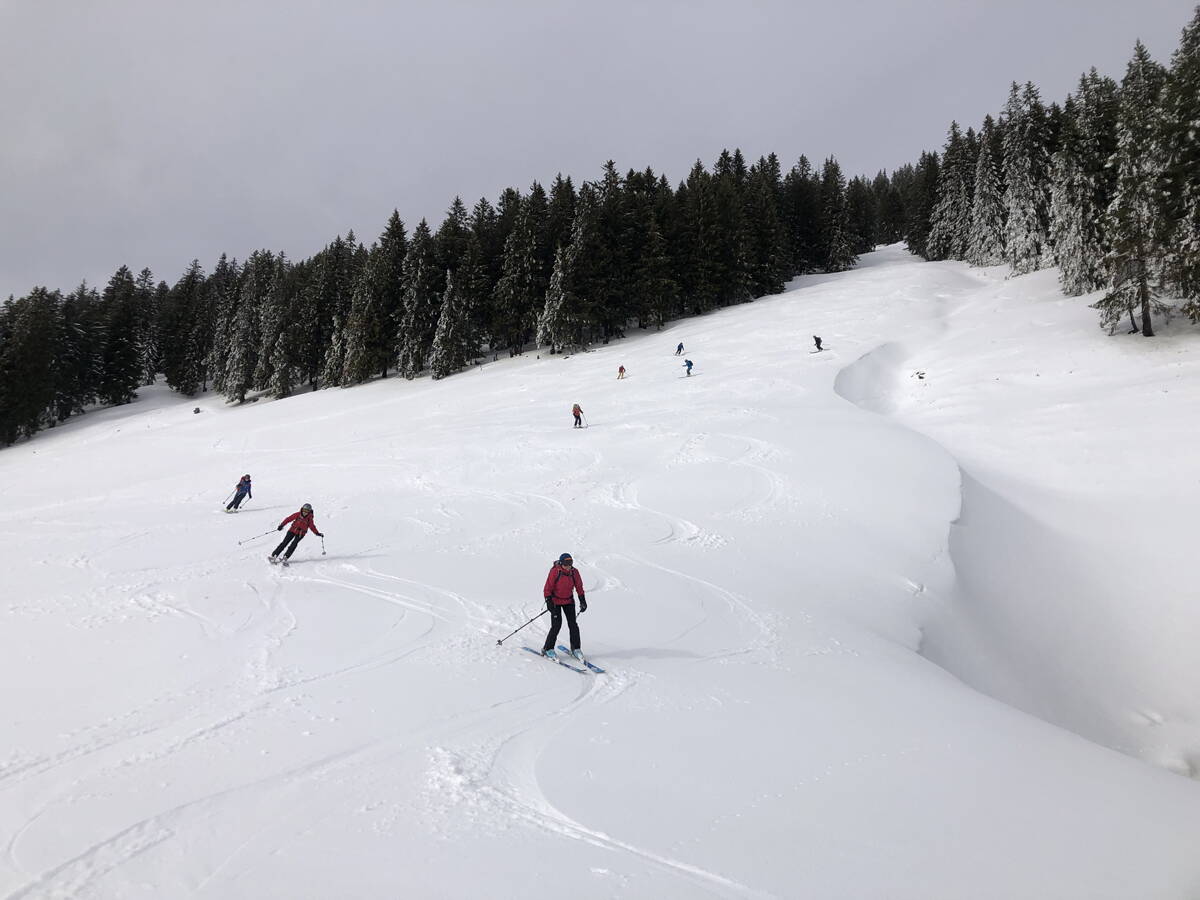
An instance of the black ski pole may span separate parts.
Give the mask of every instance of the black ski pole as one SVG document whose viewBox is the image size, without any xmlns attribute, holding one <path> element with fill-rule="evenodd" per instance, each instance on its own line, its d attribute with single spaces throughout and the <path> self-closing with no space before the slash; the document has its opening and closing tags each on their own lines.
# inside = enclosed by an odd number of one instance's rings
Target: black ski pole
<svg viewBox="0 0 1200 900">
<path fill-rule="evenodd" d="M 262 537 L 272 533 L 271 532 L 279 529 L 273 529 L 266 532 L 254 536 L 250 538 L 238 541 L 239 546 L 248 542 Z"/>
<path fill-rule="evenodd" d="M 322 555 L 326 555 L 326 552 L 324 542 L 324 537 L 325 536 L 321 535 L 322 553 Z"/>
<path fill-rule="evenodd" d="M 514 635 L 537 619 L 549 612 L 548 608 L 543 610 L 543 611 L 520 626 L 508 635 L 501 639 L 497 640 L 497 645 L 501 645 L 506 640 Z"/>
</svg>

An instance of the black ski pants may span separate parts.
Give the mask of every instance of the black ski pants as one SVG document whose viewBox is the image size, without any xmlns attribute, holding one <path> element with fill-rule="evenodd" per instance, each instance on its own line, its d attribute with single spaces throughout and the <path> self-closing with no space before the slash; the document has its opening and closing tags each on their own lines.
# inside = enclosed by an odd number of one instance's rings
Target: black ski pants
<svg viewBox="0 0 1200 900">
<path fill-rule="evenodd" d="M 303 538 L 303 534 L 299 534 L 289 531 L 282 541 L 275 550 L 272 555 L 277 557 L 283 554 L 284 558 L 290 559 L 299 542 Z"/>
<path fill-rule="evenodd" d="M 567 620 L 570 639 L 570 646 L 572 650 L 580 649 L 581 645 L 580 634 L 577 621 L 574 600 L 568 605 L 549 604 L 551 619 L 551 625 L 544 644 L 543 651 L 553 649 L 559 633 L 564 614 Z"/>
<path fill-rule="evenodd" d="M 248 496 L 242 492 L 238 492 L 226 507 L 228 509 L 238 509 L 241 502 Z"/>
</svg>

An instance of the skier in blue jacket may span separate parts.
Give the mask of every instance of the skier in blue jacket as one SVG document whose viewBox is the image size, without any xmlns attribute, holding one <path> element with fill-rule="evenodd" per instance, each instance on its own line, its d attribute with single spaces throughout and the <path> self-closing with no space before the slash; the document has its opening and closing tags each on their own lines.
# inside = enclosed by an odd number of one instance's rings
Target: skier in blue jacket
<svg viewBox="0 0 1200 900">
<path fill-rule="evenodd" d="M 252 499 L 251 484 L 251 475 L 245 474 L 240 479 L 235 489 L 235 495 L 226 507 L 226 511 L 236 511 L 244 499 L 248 498 Z"/>
</svg>

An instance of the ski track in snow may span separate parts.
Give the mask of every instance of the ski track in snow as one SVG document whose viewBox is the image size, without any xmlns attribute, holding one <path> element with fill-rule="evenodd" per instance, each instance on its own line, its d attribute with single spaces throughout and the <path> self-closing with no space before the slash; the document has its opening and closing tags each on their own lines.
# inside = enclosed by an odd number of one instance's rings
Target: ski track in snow
<svg viewBox="0 0 1200 900">
<path fill-rule="evenodd" d="M 441 866 L 446 896 L 488 896 L 488 882 L 470 869 L 538 863 L 540 875 L 570 877 L 577 896 L 884 896 L 964 896 L 963 882 L 938 882 L 941 858 L 989 859 L 1006 825 L 990 830 L 954 803 L 975 791 L 988 814 L 1009 795 L 1032 804 L 1075 766 L 1068 754 L 1025 785 L 979 785 L 972 733 L 988 733 L 999 705 L 984 699 L 965 733 L 938 730 L 962 687 L 938 670 L 947 692 L 913 702 L 930 714 L 892 712 L 892 684 L 926 669 L 925 613 L 950 604 L 941 574 L 951 561 L 925 497 L 875 509 L 869 441 L 885 443 L 929 488 L 973 471 L 965 464 L 919 467 L 937 448 L 892 442 L 922 391 L 909 371 L 965 320 L 991 282 L 971 271 L 911 267 L 883 254 L 858 272 L 804 282 L 815 290 L 856 282 L 875 304 L 814 310 L 803 292 L 774 300 L 770 317 L 732 309 L 570 359 L 511 359 L 484 380 L 474 371 L 440 382 L 389 382 L 233 410 L 204 398 L 214 416 L 191 417 L 192 400 L 157 407 L 144 450 L 120 427 L 136 410 L 90 415 L 28 445 L 29 482 L 60 474 L 72 499 L 47 503 L 43 490 L 20 490 L 0 516 L 21 576 L 6 620 L 34 644 L 8 671 L 51 681 L 57 664 L 81 696 L 63 712 L 26 708 L 18 716 L 31 735 L 0 755 L 0 895 L 10 899 L 126 896 L 263 896 L 262 880 L 296 870 L 279 895 L 309 896 L 377 867 L 400 894 L 405 851 Z M 588 587 L 583 643 L 607 674 L 572 674 L 518 649 L 541 644 L 544 618 L 497 649 L 495 640 L 536 613 L 547 562 L 565 548 L 576 553 Z M 665 793 L 692 757 L 712 763 L 666 836 L 641 819 L 662 812 L 653 791 L 608 763 L 607 750 L 647 755 Z M 266 566 L 274 525 L 310 495 L 330 550 L 307 537 L 288 569 Z M 218 498 L 192 484 L 200 476 L 221 484 L 231 470 L 261 470 L 262 506 L 199 519 Z M 1027 896 L 1044 884 L 1015 861 L 991 884 L 973 881 L 980 897 Z M 1159 733 L 1187 726 L 1187 712 L 1149 701 L 1126 711 L 1136 728 Z M 857 797 L 850 782 L 875 776 L 878 792 L 903 812 L 901 832 L 872 831 L 877 797 Z M 684 338 L 709 377 L 682 380 L 654 347 Z M 802 361 L 776 338 L 806 331 L 816 317 L 829 350 Z M 115 488 L 104 494 L 71 469 L 100 454 Z M 596 782 L 574 785 L 560 772 L 563 747 L 573 748 Z M 1156 872 L 1164 857 L 1126 840 L 1131 871 Z M 124 486 L 134 476 L 162 492 L 166 514 Z M 986 747 L 988 769 L 1008 761 L 1003 727 Z M 594 411 L 594 429 L 568 429 L 574 400 Z M 1182 820 L 1175 807 L 1145 848 L 1163 846 Z M 1200 758 L 1177 740 L 1163 755 L 1196 771 Z M 304 869 L 328 844 L 345 868 Z M 969 415 L 968 398 L 950 395 L 937 410 Z M 616 356 L 629 366 L 631 386 L 610 383 Z M 829 554 L 827 531 L 864 550 Z M 748 331 L 734 340 L 720 324 L 742 314 Z M 361 895 L 381 895 L 380 882 L 362 881 Z M 57 638 L 66 649 L 42 663 Z"/>
</svg>

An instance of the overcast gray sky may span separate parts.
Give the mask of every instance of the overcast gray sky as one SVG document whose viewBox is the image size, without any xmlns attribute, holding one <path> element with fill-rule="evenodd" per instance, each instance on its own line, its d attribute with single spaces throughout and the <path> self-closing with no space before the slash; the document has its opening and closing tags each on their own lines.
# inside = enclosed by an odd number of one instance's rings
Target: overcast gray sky
<svg viewBox="0 0 1200 900">
<path fill-rule="evenodd" d="M 83 277 L 100 287 L 121 263 L 174 283 L 194 256 L 209 270 L 222 250 L 240 259 L 261 246 L 304 258 L 350 228 L 369 245 L 395 207 L 411 228 L 423 216 L 436 228 L 456 193 L 468 203 L 562 173 L 590 180 L 611 157 L 621 170 L 651 166 L 677 183 L 697 157 L 710 166 L 722 148 L 740 146 L 750 160 L 774 150 L 787 169 L 802 152 L 816 162 L 833 153 L 849 175 L 891 169 L 940 144 L 951 118 L 972 126 L 1001 107 L 1010 81 L 1034 81 L 1046 100 L 1061 100 L 1090 65 L 1119 79 L 1137 37 L 1165 64 L 1195 8 L 1190 0 L 1018 0 L 986 4 L 945 0 L 844 0 L 840 3 L 521 0 L 517 2 L 337 0 L 0 0 L 0 297 L 26 293 L 35 283 L 71 290 Z"/>
</svg>

